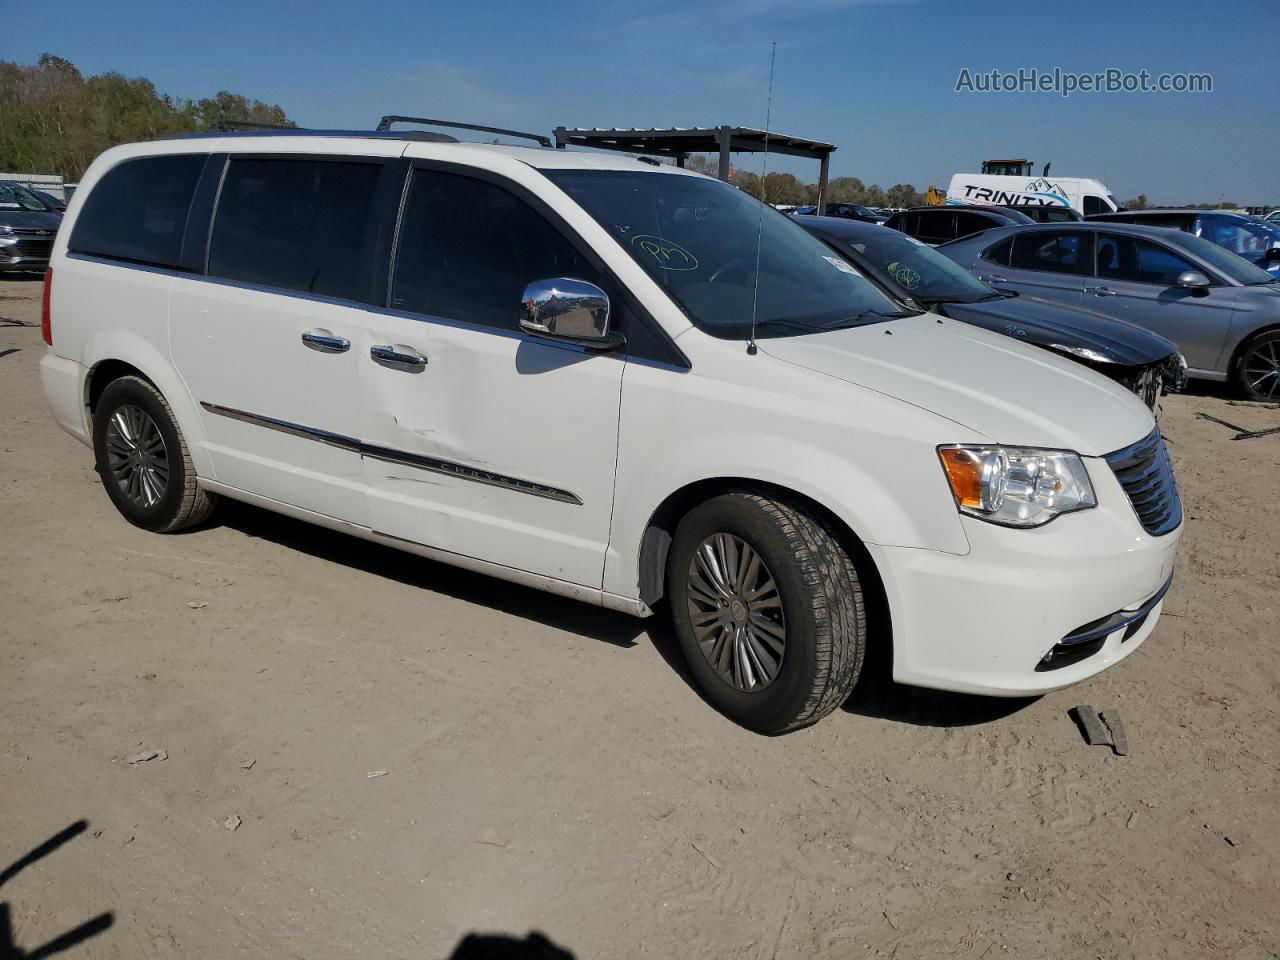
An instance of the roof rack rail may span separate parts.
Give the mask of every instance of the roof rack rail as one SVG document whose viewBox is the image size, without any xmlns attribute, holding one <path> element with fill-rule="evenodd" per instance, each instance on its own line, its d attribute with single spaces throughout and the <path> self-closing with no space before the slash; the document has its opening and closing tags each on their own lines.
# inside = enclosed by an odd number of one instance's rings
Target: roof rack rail
<svg viewBox="0 0 1280 960">
<path fill-rule="evenodd" d="M 247 138 L 285 136 L 365 138 L 427 142 L 456 143 L 460 141 L 447 134 L 430 131 L 408 131 L 326 130 L 303 128 L 268 128 L 176 134 L 155 138 L 160 140 L 179 139 Z"/>
<path fill-rule="evenodd" d="M 398 115 L 387 115 L 382 117 L 376 129 L 380 132 L 390 131 L 393 123 L 413 123 L 490 133 L 535 141 L 544 147 L 552 147 L 551 138 L 543 135 L 507 129 L 466 123 Z"/>
</svg>

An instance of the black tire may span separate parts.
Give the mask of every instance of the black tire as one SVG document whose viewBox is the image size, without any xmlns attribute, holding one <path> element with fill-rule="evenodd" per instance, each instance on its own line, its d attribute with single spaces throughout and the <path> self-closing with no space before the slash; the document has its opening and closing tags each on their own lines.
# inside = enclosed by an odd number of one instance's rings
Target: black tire
<svg viewBox="0 0 1280 960">
<path fill-rule="evenodd" d="M 674 535 L 667 566 L 667 583 L 675 629 L 690 669 L 703 694 L 730 719 L 758 733 L 780 734 L 818 721 L 847 699 L 861 672 L 866 640 L 865 610 L 860 584 L 853 562 L 823 521 L 797 504 L 743 490 L 718 496 L 696 507 L 681 520 Z M 785 625 L 785 647 L 775 676 L 761 690 L 745 691 L 717 672 L 695 635 L 691 602 L 690 570 L 700 546 L 719 533 L 732 535 L 757 553 L 776 584 Z"/>
<path fill-rule="evenodd" d="M 205 521 L 214 508 L 218 497 L 197 487 L 197 477 L 187 447 L 166 399 L 151 383 L 137 376 L 126 376 L 113 381 L 105 388 L 98 401 L 93 418 L 94 448 L 97 470 L 107 494 L 123 517 L 136 526 L 155 532 L 173 532 Z M 163 491 L 152 503 L 141 502 L 127 491 L 124 481 L 117 478 L 109 445 L 108 433 L 112 418 L 120 411 L 132 412 L 130 408 L 139 410 L 151 420 L 163 442 L 163 450 L 154 458 L 164 464 L 167 477 Z M 115 462 L 119 463 L 118 448 Z"/>
<path fill-rule="evenodd" d="M 1280 401 L 1280 330 L 1269 330 L 1256 335 L 1241 348 L 1232 372 L 1235 386 L 1246 398 L 1257 401 Z M 1260 374 L 1265 378 L 1257 382 Z"/>
</svg>

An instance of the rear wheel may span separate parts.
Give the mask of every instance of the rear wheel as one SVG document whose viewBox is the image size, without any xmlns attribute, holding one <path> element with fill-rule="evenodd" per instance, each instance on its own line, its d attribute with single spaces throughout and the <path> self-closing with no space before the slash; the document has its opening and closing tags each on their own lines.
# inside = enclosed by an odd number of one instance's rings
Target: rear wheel
<svg viewBox="0 0 1280 960">
<path fill-rule="evenodd" d="M 1249 399 L 1261 401 L 1280 401 L 1280 330 L 1272 330 L 1260 334 L 1245 344 L 1237 360 L 1234 373 L 1237 386 Z"/>
<path fill-rule="evenodd" d="M 745 491 L 715 497 L 691 511 L 678 525 L 668 557 L 668 589 L 676 631 L 691 671 L 705 696 L 732 720 L 761 733 L 780 733 L 815 722 L 848 698 L 861 670 L 865 646 L 865 617 L 858 577 L 849 556 L 821 520 L 803 508 L 782 500 Z"/>
<path fill-rule="evenodd" d="M 125 518 L 135 525 L 156 532 L 172 532 L 201 522 L 211 513 L 217 497 L 199 488 L 189 453 L 166 400 L 150 382 L 133 375 L 113 380 L 103 391 L 94 413 L 94 447 L 98 473 L 111 501 Z"/>
</svg>

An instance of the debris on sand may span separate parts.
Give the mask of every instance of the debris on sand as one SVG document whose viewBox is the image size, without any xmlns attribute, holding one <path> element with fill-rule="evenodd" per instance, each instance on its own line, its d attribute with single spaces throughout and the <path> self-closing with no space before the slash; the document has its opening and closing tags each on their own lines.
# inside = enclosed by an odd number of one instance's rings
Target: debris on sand
<svg viewBox="0 0 1280 960">
<path fill-rule="evenodd" d="M 256 763 L 256 758 L 252 758 L 242 762 L 240 765 L 241 769 L 248 771 L 252 769 Z"/>
<path fill-rule="evenodd" d="M 1120 756 L 1127 756 L 1129 752 L 1127 737 L 1122 721 L 1118 713 L 1112 709 L 1101 713 L 1101 718 L 1111 734 L 1112 745 L 1115 753 Z"/>
<path fill-rule="evenodd" d="M 1089 705 L 1082 705 L 1074 708 L 1070 711 L 1079 725 L 1088 745 L 1111 745 L 1112 741 L 1107 729 L 1103 725 L 1095 708 Z"/>
<path fill-rule="evenodd" d="M 487 827 L 476 837 L 475 842 L 481 844 L 503 848 L 507 847 L 510 841 L 500 835 L 495 831 Z"/>
<path fill-rule="evenodd" d="M 1129 752 L 1128 740 L 1123 723 L 1117 711 L 1109 710 L 1100 713 L 1088 704 L 1072 708 L 1069 712 L 1077 723 L 1088 744 L 1111 746 L 1116 755 L 1127 756 Z"/>
<path fill-rule="evenodd" d="M 241 825 L 243 821 L 238 815 L 233 814 L 230 815 L 222 821 L 222 825 L 227 829 L 231 831 L 237 830 Z"/>
<path fill-rule="evenodd" d="M 370 779 L 384 777 L 388 775 L 388 771 L 384 770 L 372 770 L 367 772 L 367 778 Z"/>
<path fill-rule="evenodd" d="M 151 749 L 144 750 L 127 758 L 129 764 L 133 765 L 154 760 L 158 760 L 162 761 L 167 759 L 168 755 L 164 749 Z"/>
<path fill-rule="evenodd" d="M 193 610 L 203 609 L 209 605 L 207 601 L 189 601 L 186 605 Z"/>
</svg>

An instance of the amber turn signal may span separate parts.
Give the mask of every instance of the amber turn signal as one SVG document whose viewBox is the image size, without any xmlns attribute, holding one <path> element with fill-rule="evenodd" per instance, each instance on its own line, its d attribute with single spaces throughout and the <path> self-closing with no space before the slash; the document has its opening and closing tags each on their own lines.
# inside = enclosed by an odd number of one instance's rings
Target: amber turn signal
<svg viewBox="0 0 1280 960">
<path fill-rule="evenodd" d="M 938 451 L 958 506 L 976 509 L 982 509 L 982 492 L 983 460 L 974 450 L 962 448 L 943 448 Z"/>
</svg>

